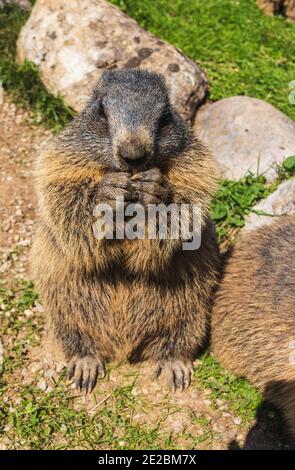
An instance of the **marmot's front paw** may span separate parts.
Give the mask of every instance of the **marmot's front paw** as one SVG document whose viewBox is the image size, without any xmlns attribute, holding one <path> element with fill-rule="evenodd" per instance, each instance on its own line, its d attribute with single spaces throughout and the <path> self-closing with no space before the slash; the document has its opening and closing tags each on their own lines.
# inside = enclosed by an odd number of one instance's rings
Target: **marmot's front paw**
<svg viewBox="0 0 295 470">
<path fill-rule="evenodd" d="M 131 174 L 127 172 L 110 172 L 105 174 L 99 185 L 96 200 L 97 203 L 107 203 L 115 209 L 118 198 L 124 198 L 125 204 L 129 204 L 135 202 L 136 198 L 133 193 L 131 184 L 130 179 Z"/>
<path fill-rule="evenodd" d="M 187 362 L 180 360 L 166 360 L 158 362 L 157 368 L 155 374 L 157 379 L 161 374 L 162 372 L 166 373 L 168 386 L 171 387 L 174 393 L 178 388 L 182 391 L 187 388 L 188 388 L 191 382 L 191 377 L 193 373 L 193 369 L 192 362 L 189 361 Z"/>
<path fill-rule="evenodd" d="M 145 205 L 150 204 L 158 204 L 162 202 L 167 202 L 169 193 L 165 179 L 161 172 L 157 167 L 152 169 L 134 174 L 131 178 L 132 187 L 136 194 L 138 198 L 139 202 Z"/>
<path fill-rule="evenodd" d="M 68 366 L 67 376 L 69 380 L 74 379 L 76 387 L 81 391 L 85 391 L 85 393 L 90 393 L 94 388 L 96 384 L 98 375 L 105 377 L 105 366 L 104 362 L 99 359 L 95 358 L 91 356 L 86 356 L 82 358 L 75 357 L 71 360 Z"/>
</svg>

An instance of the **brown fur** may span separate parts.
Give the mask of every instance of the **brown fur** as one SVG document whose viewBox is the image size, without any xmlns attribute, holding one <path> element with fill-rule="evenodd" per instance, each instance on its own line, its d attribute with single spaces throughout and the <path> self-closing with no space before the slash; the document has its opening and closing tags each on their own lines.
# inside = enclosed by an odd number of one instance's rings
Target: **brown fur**
<svg viewBox="0 0 295 470">
<path fill-rule="evenodd" d="M 290 363 L 290 358 L 295 359 L 295 342 L 295 318 L 295 217 L 281 217 L 283 218 L 271 226 L 262 227 L 254 233 L 250 233 L 243 237 L 235 247 L 226 267 L 223 279 L 214 302 L 212 317 L 212 349 L 214 354 L 224 367 L 236 374 L 247 378 L 263 392 L 265 398 L 281 408 L 290 426 L 293 438 L 295 438 L 295 364 Z"/>
<path fill-rule="evenodd" d="M 67 358 L 93 356 L 105 362 L 117 359 L 127 359 L 132 362 L 150 359 L 156 362 L 175 359 L 191 361 L 203 345 L 206 338 L 212 293 L 217 281 L 219 257 L 215 237 L 207 212 L 211 197 L 215 187 L 215 165 L 207 150 L 196 140 L 191 140 L 191 144 L 178 157 L 165 160 L 162 172 L 174 202 L 201 203 L 203 211 L 203 235 L 201 247 L 198 251 L 182 251 L 178 240 L 98 240 L 93 237 L 92 226 L 95 221 L 92 213 L 102 179 L 109 170 L 97 160 L 89 160 L 79 146 L 68 144 L 68 136 L 73 125 L 75 139 L 79 139 L 74 124 L 54 140 L 36 160 L 36 189 L 39 201 L 40 223 L 32 251 L 33 276 L 51 319 L 55 334 L 61 342 Z"/>
</svg>

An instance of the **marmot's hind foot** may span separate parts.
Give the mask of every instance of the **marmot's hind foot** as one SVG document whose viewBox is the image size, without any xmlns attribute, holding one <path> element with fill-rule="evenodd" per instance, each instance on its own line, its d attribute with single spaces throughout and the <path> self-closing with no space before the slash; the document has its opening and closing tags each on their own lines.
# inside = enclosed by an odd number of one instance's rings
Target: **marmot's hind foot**
<svg viewBox="0 0 295 470">
<path fill-rule="evenodd" d="M 182 391 L 187 388 L 188 388 L 191 382 L 191 378 L 193 373 L 193 369 L 192 362 L 187 362 L 180 360 L 165 360 L 158 363 L 155 375 L 157 379 L 163 371 L 167 377 L 167 383 L 174 393 L 178 388 Z"/>
<path fill-rule="evenodd" d="M 69 362 L 67 376 L 69 380 L 73 379 L 75 383 L 76 388 L 87 393 L 91 393 L 95 386 L 97 381 L 98 375 L 105 377 L 105 365 L 103 361 L 94 357 L 90 356 L 86 356 L 82 358 L 75 357 Z"/>
</svg>

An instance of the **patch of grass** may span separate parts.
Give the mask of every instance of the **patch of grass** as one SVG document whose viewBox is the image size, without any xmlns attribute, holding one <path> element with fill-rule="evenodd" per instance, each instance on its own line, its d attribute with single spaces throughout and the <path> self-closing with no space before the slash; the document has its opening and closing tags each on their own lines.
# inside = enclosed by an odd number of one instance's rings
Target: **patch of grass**
<svg viewBox="0 0 295 470">
<path fill-rule="evenodd" d="M 0 337 L 4 347 L 5 352 L 3 365 L 0 371 L 0 388 L 5 385 L 4 375 L 12 372 L 16 369 L 22 366 L 27 359 L 27 353 L 29 348 L 35 346 L 39 343 L 40 337 L 43 327 L 43 320 L 36 315 L 26 316 L 26 312 L 33 308 L 37 299 L 37 294 L 31 282 L 20 279 L 15 281 L 14 285 L 8 288 L 4 282 L 0 282 L 0 313 L 1 317 L 0 328 Z"/>
<path fill-rule="evenodd" d="M 15 280 L 14 287 L 7 287 L 5 281 L 0 281 L 0 303 L 2 312 L 7 312 L 12 310 L 15 312 L 17 309 L 17 313 L 21 313 L 25 310 L 33 307 L 38 297 L 37 293 L 35 290 L 32 282 L 21 279 Z M 3 323 L 1 326 L 3 327 Z"/>
<path fill-rule="evenodd" d="M 289 156 L 289 157 L 285 159 L 282 165 L 278 165 L 276 170 L 278 175 L 278 178 L 280 182 L 287 179 L 292 178 L 295 174 L 295 156 Z"/>
<path fill-rule="evenodd" d="M 281 17 L 267 17 L 257 8 L 255 0 L 168 0 L 112 0 L 110 1 L 138 21 L 140 25 L 179 48 L 189 57 L 200 64 L 201 68 L 207 72 L 210 86 L 212 101 L 236 95 L 247 95 L 265 100 L 274 105 L 294 120 L 295 116 L 295 106 L 289 103 L 288 98 L 290 92 L 289 84 L 295 77 L 295 44 L 294 40 L 295 26 Z"/>
<path fill-rule="evenodd" d="M 50 94 L 40 80 L 38 69 L 33 63 L 26 61 L 22 65 L 15 63 L 16 47 L 16 43 L 19 32 L 21 28 L 28 18 L 28 12 L 14 5 L 10 5 L 0 9 L 0 79 L 4 88 L 9 92 L 15 102 L 32 112 L 36 123 L 42 124 L 56 132 L 62 129 L 74 116 L 74 111 L 65 105 L 61 97 Z"/>
<path fill-rule="evenodd" d="M 212 203 L 211 216 L 215 224 L 217 236 L 220 243 L 229 238 L 231 230 L 237 231 L 245 225 L 245 218 L 253 209 L 254 204 L 266 197 L 277 189 L 279 184 L 295 175 L 295 156 L 290 156 L 283 161 L 281 165 L 277 165 L 276 170 L 277 176 L 273 182 L 267 183 L 265 176 L 255 176 L 251 173 L 238 180 L 229 180 L 225 179 L 220 181 L 219 188 Z"/>
<path fill-rule="evenodd" d="M 236 181 L 226 179 L 221 181 L 217 192 L 214 198 L 212 208 L 211 215 L 216 227 L 217 236 L 220 242 L 228 238 L 230 229 L 239 229 L 243 227 L 245 223 L 245 218 L 250 212 L 254 204 L 261 199 L 266 197 L 276 188 L 277 184 L 267 184 L 264 176 L 255 177 L 252 173 Z"/>
<path fill-rule="evenodd" d="M 217 361 L 210 355 L 206 353 L 201 359 L 200 363 L 195 371 L 195 375 L 201 388 L 211 390 L 211 400 L 216 406 L 216 400 L 219 399 L 223 400 L 230 408 L 233 413 L 241 417 L 243 423 L 247 423 L 255 418 L 256 410 L 262 401 L 262 397 L 255 387 L 246 380 L 237 378 L 232 374 L 221 368 Z"/>
<path fill-rule="evenodd" d="M 75 409 L 75 397 L 68 392 L 60 380 L 52 391 L 45 393 L 32 386 L 21 387 L 18 404 L 13 406 L 9 413 L 2 412 L 6 425 L 5 438 L 10 440 L 12 448 L 33 449 L 72 449 L 76 448 L 93 449 L 159 449 L 159 436 L 158 429 L 149 429 L 132 423 L 130 413 L 135 401 L 131 394 L 132 384 L 115 389 L 111 404 L 97 409 L 93 415 L 84 408 Z"/>
</svg>

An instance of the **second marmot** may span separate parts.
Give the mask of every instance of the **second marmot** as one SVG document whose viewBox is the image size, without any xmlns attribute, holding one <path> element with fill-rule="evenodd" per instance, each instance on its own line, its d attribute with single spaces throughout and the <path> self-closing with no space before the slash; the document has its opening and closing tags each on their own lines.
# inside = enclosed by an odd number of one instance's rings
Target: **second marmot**
<svg viewBox="0 0 295 470">
<path fill-rule="evenodd" d="M 215 299 L 212 315 L 212 348 L 215 356 L 225 368 L 240 376 L 246 377 L 263 392 L 264 398 L 282 409 L 293 437 L 295 439 L 295 280 L 295 216 L 281 218 L 270 226 L 264 226 L 256 231 L 245 234 L 237 244 L 225 268 L 224 276 Z"/>
</svg>

